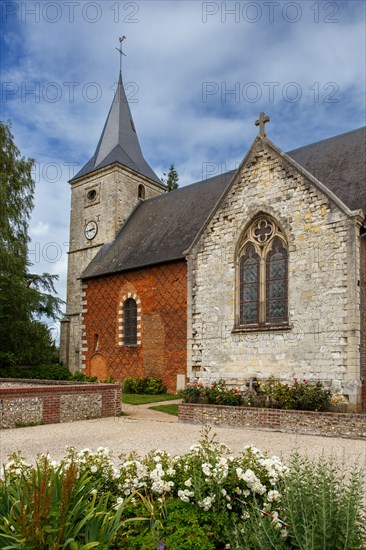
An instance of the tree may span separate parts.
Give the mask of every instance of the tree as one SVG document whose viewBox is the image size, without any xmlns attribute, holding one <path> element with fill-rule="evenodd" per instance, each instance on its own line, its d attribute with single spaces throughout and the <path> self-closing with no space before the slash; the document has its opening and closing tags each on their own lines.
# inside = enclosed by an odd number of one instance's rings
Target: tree
<svg viewBox="0 0 366 550">
<path fill-rule="evenodd" d="M 164 178 L 162 178 L 162 181 L 167 184 L 168 192 L 175 190 L 179 187 L 179 176 L 175 168 L 173 163 L 172 163 L 169 170 L 166 181 L 165 180 L 166 173 L 163 173 Z"/>
<path fill-rule="evenodd" d="M 27 259 L 27 249 L 29 241 L 28 229 L 30 216 L 33 209 L 34 183 L 31 172 L 34 163 L 33 159 L 21 157 L 20 152 L 14 142 L 10 123 L 6 124 L 0 122 L 0 354 L 14 354 L 18 363 L 36 364 L 51 359 L 55 347 L 49 329 L 40 320 L 42 316 L 55 320 L 61 312 L 61 305 L 63 301 L 53 295 L 55 293 L 54 282 L 59 276 L 49 274 L 35 275 L 27 271 L 30 265 Z"/>
</svg>

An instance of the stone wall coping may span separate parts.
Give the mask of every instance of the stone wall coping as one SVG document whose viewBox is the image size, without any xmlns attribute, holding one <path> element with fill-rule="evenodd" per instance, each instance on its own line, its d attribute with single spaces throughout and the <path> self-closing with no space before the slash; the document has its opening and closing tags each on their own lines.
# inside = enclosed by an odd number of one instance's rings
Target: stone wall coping
<svg viewBox="0 0 366 550">
<path fill-rule="evenodd" d="M 7 383 L 37 385 L 46 385 L 50 386 L 65 385 L 114 385 L 117 383 L 105 383 L 95 382 L 81 381 L 59 380 L 36 379 L 24 378 L 0 378 L 0 383 Z"/>
<path fill-rule="evenodd" d="M 119 384 L 95 383 L 81 384 L 55 385 L 50 384 L 36 385 L 31 385 L 29 381 L 29 385 L 0 387 L 0 398 L 19 396 L 19 397 L 34 394 L 57 394 L 80 393 L 93 393 L 104 392 L 107 390 L 117 390 L 121 391 L 121 385 Z"/>
</svg>

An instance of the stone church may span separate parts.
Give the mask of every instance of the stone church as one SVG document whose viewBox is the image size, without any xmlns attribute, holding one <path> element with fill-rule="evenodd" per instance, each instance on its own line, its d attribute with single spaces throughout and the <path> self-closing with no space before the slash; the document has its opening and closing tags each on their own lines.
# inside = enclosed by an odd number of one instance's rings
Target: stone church
<svg viewBox="0 0 366 550">
<path fill-rule="evenodd" d="M 169 193 L 143 156 L 120 75 L 117 90 L 96 150 L 91 159 L 70 181 L 72 195 L 68 273 L 67 311 L 61 325 L 61 359 L 73 371 L 79 370 L 102 379 L 112 375 L 118 381 L 126 377 L 151 376 L 162 378 L 171 391 L 182 388 L 188 379 L 210 381 L 224 377 L 228 384 L 239 385 L 270 376 L 289 381 L 295 377 L 321 380 L 346 397 L 353 408 L 365 407 L 366 347 L 365 317 L 366 265 L 366 223 L 365 127 L 333 137 L 285 153 L 265 135 L 265 123 L 269 120 L 261 112 L 258 134 L 238 169 L 179 189 Z"/>
</svg>

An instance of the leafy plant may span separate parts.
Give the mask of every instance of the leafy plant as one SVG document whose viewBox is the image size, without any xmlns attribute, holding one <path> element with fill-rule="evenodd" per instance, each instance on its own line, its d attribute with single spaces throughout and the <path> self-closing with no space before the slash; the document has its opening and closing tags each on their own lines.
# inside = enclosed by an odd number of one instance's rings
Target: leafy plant
<svg viewBox="0 0 366 550">
<path fill-rule="evenodd" d="M 243 397 L 241 392 L 236 388 L 228 388 L 224 380 L 220 380 L 215 382 L 211 386 L 204 388 L 203 395 L 206 397 L 209 404 L 225 405 L 234 406 L 238 406 L 242 405 L 243 401 Z"/>
<path fill-rule="evenodd" d="M 29 367 L 14 366 L 2 367 L 0 370 L 0 378 L 16 378 L 33 379 L 56 380 L 68 380 L 71 378 L 71 374 L 67 367 L 59 364 L 45 364 L 41 365 Z"/>
<path fill-rule="evenodd" d="M 70 447 L 61 462 L 51 462 L 48 456 L 40 455 L 35 468 L 25 462 L 19 453 L 11 456 L 0 475 L 0 545 L 1 549 L 58 550 L 87 550 L 95 547 L 101 550 L 137 549 L 196 550 L 251 549 L 300 550 L 363 550 L 366 546 L 365 512 L 363 508 L 364 484 L 361 470 L 354 468 L 351 472 L 339 471 L 335 462 L 324 458 L 312 461 L 293 454 L 288 468 L 277 458 L 250 446 L 245 447 L 239 456 L 232 456 L 229 449 L 219 441 L 209 428 L 204 428 L 200 441 L 182 456 L 172 456 L 163 450 L 152 450 L 145 457 L 134 453 L 120 456 L 120 463 L 117 469 L 108 450 L 104 448 L 76 450 Z"/>
<path fill-rule="evenodd" d="M 123 506 L 114 509 L 109 505 L 111 496 L 108 492 L 98 496 L 94 481 L 87 473 L 81 474 L 78 463 L 71 461 L 65 469 L 64 464 L 55 469 L 45 457 L 40 459 L 34 469 L 26 469 L 17 474 L 11 470 L 2 483 L 0 494 L 0 544 L 3 549 L 26 548 L 30 550 L 86 549 L 112 543 L 123 524 L 121 520 Z"/>
<path fill-rule="evenodd" d="M 331 390 L 324 387 L 320 381 L 310 382 L 305 379 L 301 381 L 295 378 L 293 384 L 289 385 L 279 381 L 272 377 L 266 382 L 258 382 L 258 393 L 266 398 L 266 406 L 272 408 L 295 410 L 324 411 L 329 410 L 331 405 Z"/>
<path fill-rule="evenodd" d="M 15 365 L 16 363 L 16 357 L 13 353 L 7 352 L 0 352 L 0 367 L 10 367 Z"/>
<path fill-rule="evenodd" d="M 366 532 L 364 502 L 364 475 L 361 470 L 356 468 L 346 475 L 332 459 L 321 458 L 314 461 L 296 454 L 292 457 L 282 497 L 283 513 L 290 525 L 289 536 L 295 547 L 305 550 L 320 548 L 327 550 L 338 550 L 342 549 L 353 550 L 366 548 Z"/>
<path fill-rule="evenodd" d="M 71 375 L 69 379 L 70 381 L 85 382 L 96 382 L 98 381 L 97 377 L 91 377 L 87 375 L 80 371 L 78 371 Z"/>
<path fill-rule="evenodd" d="M 191 384 L 187 384 L 185 388 L 181 391 L 181 395 L 183 402 L 192 403 L 197 403 L 199 399 L 203 399 L 205 390 L 205 385 L 201 382 L 196 382 Z"/>
<path fill-rule="evenodd" d="M 144 394 L 151 395 L 162 394 L 166 393 L 167 389 L 163 383 L 161 379 L 157 379 L 153 377 L 146 377 L 144 378 L 128 378 L 124 379 L 122 388 L 123 392 L 130 394 Z"/>
</svg>

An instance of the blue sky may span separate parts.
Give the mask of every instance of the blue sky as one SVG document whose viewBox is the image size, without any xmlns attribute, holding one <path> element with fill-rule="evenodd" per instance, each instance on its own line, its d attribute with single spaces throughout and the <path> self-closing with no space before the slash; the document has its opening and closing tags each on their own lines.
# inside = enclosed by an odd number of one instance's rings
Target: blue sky
<svg viewBox="0 0 366 550">
<path fill-rule="evenodd" d="M 12 120 L 15 140 L 22 153 L 36 159 L 36 184 L 35 207 L 30 225 L 31 238 L 30 255 L 34 271 L 60 274 L 59 295 L 65 299 L 69 224 L 70 190 L 67 181 L 93 155 L 111 103 L 119 71 L 118 37 L 125 34 L 123 66 L 124 82 L 144 156 L 159 176 L 174 162 L 180 176 L 180 185 L 189 184 L 211 173 L 230 170 L 242 160 L 257 132 L 254 122 L 263 110 L 272 118 L 267 127 L 267 136 L 285 151 L 363 126 L 365 122 L 365 4 L 362 0 L 340 1 L 247 1 L 239 2 L 78 0 L 8 1 L 1 2 L 1 120 Z"/>
</svg>

